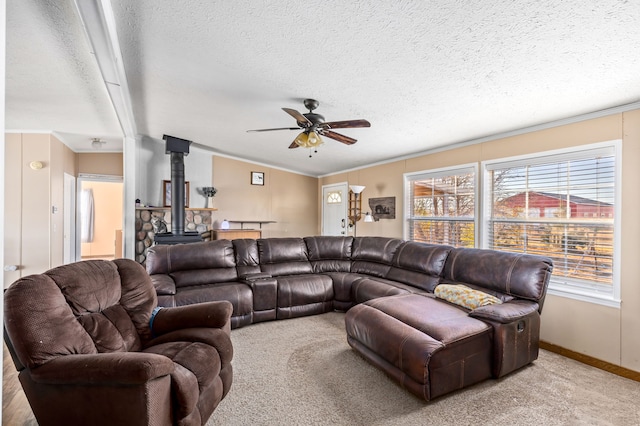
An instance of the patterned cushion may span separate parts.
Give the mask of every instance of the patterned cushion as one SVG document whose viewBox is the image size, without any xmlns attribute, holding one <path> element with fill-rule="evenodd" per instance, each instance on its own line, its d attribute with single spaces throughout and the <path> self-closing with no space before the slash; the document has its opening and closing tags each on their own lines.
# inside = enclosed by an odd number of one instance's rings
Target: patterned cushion
<svg viewBox="0 0 640 426">
<path fill-rule="evenodd" d="M 466 286 L 459 284 L 439 284 L 434 291 L 435 296 L 444 300 L 466 308 L 472 310 L 478 307 L 493 304 L 500 304 L 503 302 L 498 298 L 478 290 L 472 289 Z"/>
</svg>

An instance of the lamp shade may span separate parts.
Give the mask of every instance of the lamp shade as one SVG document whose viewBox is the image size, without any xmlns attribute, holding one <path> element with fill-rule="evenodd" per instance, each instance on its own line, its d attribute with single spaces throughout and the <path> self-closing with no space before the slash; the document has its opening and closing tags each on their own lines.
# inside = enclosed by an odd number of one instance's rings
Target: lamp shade
<svg viewBox="0 0 640 426">
<path fill-rule="evenodd" d="M 368 212 L 365 214 L 364 221 L 365 222 L 374 222 L 373 216 Z"/>
<path fill-rule="evenodd" d="M 303 132 L 299 134 L 294 141 L 297 145 L 303 147 L 307 147 L 308 141 L 308 133 L 304 132 Z"/>
<path fill-rule="evenodd" d="M 314 131 L 308 131 L 308 130 L 299 134 L 294 141 L 298 146 L 305 148 L 315 148 L 324 143 L 323 142 L 318 133 Z"/>
<path fill-rule="evenodd" d="M 355 194 L 360 194 L 365 188 L 365 186 L 357 185 L 350 185 L 349 187 L 351 191 Z"/>
<path fill-rule="evenodd" d="M 322 144 L 323 143 L 320 137 L 316 132 L 312 131 L 310 131 L 308 137 L 308 143 L 309 147 L 316 147 Z"/>
</svg>

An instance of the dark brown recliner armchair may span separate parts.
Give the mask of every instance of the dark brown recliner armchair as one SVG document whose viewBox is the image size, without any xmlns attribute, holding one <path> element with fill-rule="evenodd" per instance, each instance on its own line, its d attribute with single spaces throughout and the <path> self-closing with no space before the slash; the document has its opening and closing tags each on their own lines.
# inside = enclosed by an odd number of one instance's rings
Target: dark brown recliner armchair
<svg viewBox="0 0 640 426">
<path fill-rule="evenodd" d="M 231 386 L 233 349 L 230 337 L 230 320 L 232 305 L 225 301 L 156 310 L 156 293 L 144 268 L 132 260 L 121 259 L 113 261 L 92 260 L 57 267 L 42 274 L 25 277 L 12 284 L 5 292 L 5 338 L 19 374 L 20 381 L 39 425 L 83 424 L 88 425 L 200 425 L 205 423 Z"/>
</svg>

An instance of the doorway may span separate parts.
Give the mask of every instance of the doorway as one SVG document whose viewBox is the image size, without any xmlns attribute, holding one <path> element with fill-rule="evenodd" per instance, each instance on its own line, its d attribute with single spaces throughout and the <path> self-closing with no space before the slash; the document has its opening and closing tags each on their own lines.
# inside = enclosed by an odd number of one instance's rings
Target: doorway
<svg viewBox="0 0 640 426">
<path fill-rule="evenodd" d="M 328 185 L 322 187 L 322 194 L 323 198 L 322 205 L 322 235 L 333 236 L 346 236 L 348 232 L 347 205 L 348 197 L 348 186 L 346 182 Z"/>
<path fill-rule="evenodd" d="M 121 176 L 96 175 L 81 175 L 78 178 L 77 207 L 76 246 L 77 260 L 100 259 L 110 260 L 122 257 L 123 195 L 123 180 Z"/>
<path fill-rule="evenodd" d="M 75 176 L 65 173 L 64 174 L 63 205 L 64 218 L 63 229 L 63 264 L 68 264 L 74 262 L 76 259 L 76 225 L 76 180 Z"/>
</svg>

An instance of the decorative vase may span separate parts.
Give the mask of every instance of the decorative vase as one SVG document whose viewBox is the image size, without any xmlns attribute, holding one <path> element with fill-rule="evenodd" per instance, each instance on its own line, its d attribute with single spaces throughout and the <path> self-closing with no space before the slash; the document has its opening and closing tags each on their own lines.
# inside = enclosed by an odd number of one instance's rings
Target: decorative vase
<svg viewBox="0 0 640 426">
<path fill-rule="evenodd" d="M 213 208 L 213 197 L 208 197 L 207 209 L 208 208 Z"/>
</svg>

